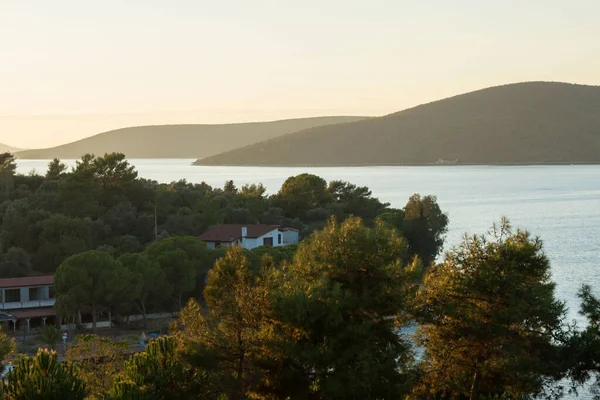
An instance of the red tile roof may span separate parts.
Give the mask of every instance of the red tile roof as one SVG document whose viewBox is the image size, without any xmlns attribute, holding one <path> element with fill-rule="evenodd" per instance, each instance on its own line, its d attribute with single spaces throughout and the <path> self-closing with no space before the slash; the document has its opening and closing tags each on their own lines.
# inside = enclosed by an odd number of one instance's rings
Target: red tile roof
<svg viewBox="0 0 600 400">
<path fill-rule="evenodd" d="M 240 224 L 224 224 L 211 229 L 205 232 L 198 237 L 200 240 L 210 242 L 232 242 L 242 237 L 242 226 L 247 228 L 247 238 L 257 238 L 274 230 L 280 229 L 278 225 L 250 224 L 246 225 Z"/>
<path fill-rule="evenodd" d="M 49 275 L 47 276 L 36 276 L 30 277 L 12 278 L 8 278 L 0 279 L 0 288 L 14 288 L 18 287 L 41 286 L 53 285 L 53 275 Z"/>
</svg>

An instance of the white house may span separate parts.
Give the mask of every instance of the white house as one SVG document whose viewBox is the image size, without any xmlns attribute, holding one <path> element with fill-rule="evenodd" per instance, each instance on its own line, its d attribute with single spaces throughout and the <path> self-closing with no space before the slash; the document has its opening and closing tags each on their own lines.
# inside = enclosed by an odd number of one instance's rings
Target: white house
<svg viewBox="0 0 600 400">
<path fill-rule="evenodd" d="M 55 322 L 56 314 L 53 308 L 56 300 L 54 295 L 53 282 L 53 276 L 36 276 L 32 277 L 10 278 L 0 279 L 0 322 L 8 324 L 4 327 L 9 329 L 12 327 L 13 331 L 26 325 L 27 331 L 32 327 L 53 323 Z"/>
<path fill-rule="evenodd" d="M 236 224 L 224 224 L 211 229 L 200 235 L 199 239 L 205 242 L 208 248 L 215 248 L 221 246 L 228 246 L 236 244 L 243 248 L 250 250 L 262 246 L 270 246 L 275 247 L 293 244 L 297 244 L 299 240 L 299 235 L 297 230 L 292 228 L 282 228 L 277 225 L 249 224 L 248 225 Z"/>
</svg>

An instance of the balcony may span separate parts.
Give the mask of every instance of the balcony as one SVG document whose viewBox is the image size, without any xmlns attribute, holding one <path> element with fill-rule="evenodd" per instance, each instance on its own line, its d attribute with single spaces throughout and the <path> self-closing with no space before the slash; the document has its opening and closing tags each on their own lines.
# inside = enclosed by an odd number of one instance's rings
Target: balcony
<svg viewBox="0 0 600 400">
<path fill-rule="evenodd" d="M 52 298 L 53 299 L 39 300 L 19 302 L 10 302 L 0 303 L 0 307 L 4 310 L 26 309 L 30 308 L 53 307 L 55 303 L 56 299 Z"/>
</svg>

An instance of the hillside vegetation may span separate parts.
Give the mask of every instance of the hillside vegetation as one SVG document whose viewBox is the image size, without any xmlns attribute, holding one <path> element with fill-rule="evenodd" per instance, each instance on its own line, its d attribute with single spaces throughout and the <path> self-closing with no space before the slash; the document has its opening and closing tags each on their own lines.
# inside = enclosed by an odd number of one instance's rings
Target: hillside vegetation
<svg viewBox="0 0 600 400">
<path fill-rule="evenodd" d="M 198 165 L 419 165 L 435 164 L 440 160 L 453 163 L 467 164 L 600 163 L 600 87 L 560 83 L 528 82 L 489 88 L 430 103 L 385 116 L 349 123 L 314 128 L 287 135 L 197 161 Z"/>
<path fill-rule="evenodd" d="M 212 125 L 166 125 L 131 127 L 104 132 L 91 137 L 56 147 L 18 152 L 17 157 L 21 159 L 50 159 L 54 158 L 71 159 L 76 159 L 87 153 L 102 155 L 106 153 L 118 152 L 126 154 L 131 158 L 190 158 L 205 157 L 283 135 L 318 126 L 359 120 L 365 117 L 335 116 L 284 120 L 268 122 L 244 123 Z"/>
</svg>

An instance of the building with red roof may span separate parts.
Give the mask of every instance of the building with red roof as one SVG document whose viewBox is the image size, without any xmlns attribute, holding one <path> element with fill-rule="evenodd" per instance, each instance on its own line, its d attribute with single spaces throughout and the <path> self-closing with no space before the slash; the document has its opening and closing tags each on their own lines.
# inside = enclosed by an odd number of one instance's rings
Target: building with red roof
<svg viewBox="0 0 600 400">
<path fill-rule="evenodd" d="M 26 322 L 28 331 L 32 325 L 46 324 L 48 317 L 55 322 L 56 314 L 53 307 L 56 301 L 53 288 L 53 276 L 38 276 L 0 279 L 0 322 L 12 322 L 13 332 L 21 322 Z"/>
<path fill-rule="evenodd" d="M 223 224 L 210 229 L 199 236 L 198 238 L 206 243 L 208 248 L 215 248 L 221 246 L 227 246 L 236 245 L 250 250 L 257 247 L 264 246 L 278 247 L 293 244 L 297 244 L 299 240 L 299 235 L 298 230 L 291 228 L 283 228 L 278 225 L 254 224 Z"/>
</svg>

